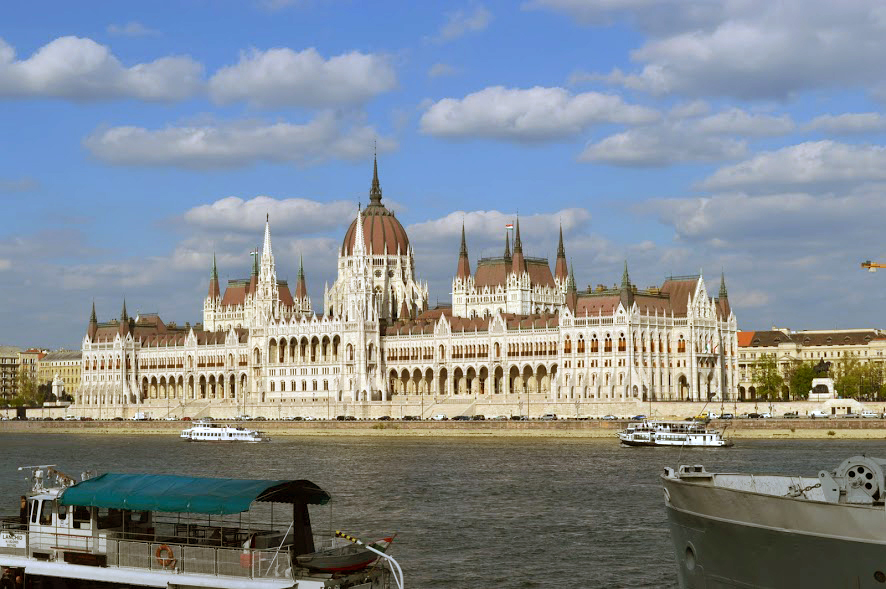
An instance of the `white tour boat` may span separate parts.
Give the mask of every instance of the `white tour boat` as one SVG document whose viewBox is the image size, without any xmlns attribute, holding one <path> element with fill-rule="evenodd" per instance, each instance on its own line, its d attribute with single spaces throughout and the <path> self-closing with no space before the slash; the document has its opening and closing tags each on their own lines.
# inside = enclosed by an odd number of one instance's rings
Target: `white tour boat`
<svg viewBox="0 0 886 589">
<path fill-rule="evenodd" d="M 625 429 L 616 435 L 623 444 L 631 446 L 670 446 L 693 447 L 722 447 L 733 446 L 732 442 L 723 438 L 722 431 L 709 428 L 706 423 L 695 421 L 678 421 L 644 420 L 636 423 L 629 423 Z"/>
<path fill-rule="evenodd" d="M 145 474 L 106 474 L 77 481 L 48 465 L 29 467 L 32 485 L 30 493 L 23 495 L 20 516 L 0 518 L 0 566 L 27 589 L 128 589 L 136 587 L 210 589 L 403 589 L 403 573 L 395 560 L 385 553 L 390 542 L 366 543 L 342 533 L 322 537 L 313 535 L 308 505 L 323 505 L 331 499 L 328 493 L 308 480 L 251 480 Z M 354 543 L 352 550 L 342 550 L 342 538 Z"/>
<path fill-rule="evenodd" d="M 187 440 L 192 441 L 229 442 L 264 442 L 271 441 L 269 437 L 261 431 L 250 429 L 240 426 L 231 426 L 208 423 L 197 423 L 190 428 L 182 430 L 180 437 Z"/>
</svg>

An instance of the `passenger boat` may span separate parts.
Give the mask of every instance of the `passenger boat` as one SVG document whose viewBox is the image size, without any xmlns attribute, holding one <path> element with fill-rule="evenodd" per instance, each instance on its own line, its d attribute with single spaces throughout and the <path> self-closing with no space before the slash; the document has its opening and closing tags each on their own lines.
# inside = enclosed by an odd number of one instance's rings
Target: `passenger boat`
<svg viewBox="0 0 886 589">
<path fill-rule="evenodd" d="M 724 447 L 733 446 L 732 442 L 723 438 L 722 431 L 710 428 L 705 422 L 691 421 L 678 421 L 645 420 L 635 423 L 629 423 L 623 431 L 618 432 L 617 436 L 623 444 L 631 446 L 670 446 L 693 447 Z"/>
<path fill-rule="evenodd" d="M 196 423 L 190 428 L 182 430 L 180 437 L 187 440 L 192 441 L 225 442 L 267 442 L 271 440 L 267 435 L 260 431 L 246 428 L 241 426 L 231 426 L 209 423 Z"/>
<path fill-rule="evenodd" d="M 48 465 L 21 468 L 31 471 L 31 491 L 22 497 L 20 516 L 0 518 L 0 567 L 23 579 L 25 589 L 112 589 L 137 587 L 227 589 L 403 589 L 403 574 L 395 559 L 383 551 L 340 533 L 375 555 L 344 571 L 325 571 L 300 565 L 299 556 L 316 554 L 322 538 L 313 534 L 308 506 L 327 504 L 331 495 L 308 480 L 231 479 L 148 474 L 105 474 L 95 477 L 83 476 L 80 482 Z"/>
<path fill-rule="evenodd" d="M 661 477 L 669 525 L 677 562 L 680 588 L 740 587 L 751 589 L 794 587 L 831 589 L 839 587 L 864 588 L 882 588 L 886 582 L 886 563 L 883 558 L 886 535 L 886 479 L 886 460 L 863 456 L 854 456 L 845 460 L 833 471 L 822 470 L 812 475 L 710 473 L 701 465 L 666 468 Z"/>
</svg>

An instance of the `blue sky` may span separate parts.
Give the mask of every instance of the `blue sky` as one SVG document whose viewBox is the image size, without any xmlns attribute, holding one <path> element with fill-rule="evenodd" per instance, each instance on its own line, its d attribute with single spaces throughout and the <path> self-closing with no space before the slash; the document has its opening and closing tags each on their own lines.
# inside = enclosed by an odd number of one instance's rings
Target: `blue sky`
<svg viewBox="0 0 886 589">
<path fill-rule="evenodd" d="M 862 259 L 886 260 L 883 234 L 886 176 L 886 6 L 876 1 L 823 2 L 742 0 L 527 0 L 523 2 L 356 2 L 325 0 L 192 1 L 174 3 L 38 2 L 5 6 L 0 24 L 0 199 L 5 221 L 0 226 L 0 344 L 79 347 L 94 299 L 100 320 L 118 317 L 124 295 L 130 312 L 157 312 L 170 321 L 200 321 L 213 251 L 223 280 L 248 275 L 250 249 L 260 242 L 264 215 L 270 214 L 279 277 L 295 280 L 299 253 L 304 255 L 310 294 L 319 311 L 324 281 L 334 280 L 335 252 L 360 200 L 366 202 L 376 142 L 385 201 L 407 228 L 416 256 L 418 276 L 429 283 L 431 302 L 448 300 L 463 220 L 473 267 L 480 256 L 500 254 L 505 223 L 519 213 L 527 254 L 553 257 L 560 223 L 580 286 L 617 283 L 625 258 L 637 286 L 659 285 L 666 275 L 702 273 L 713 296 L 722 270 L 741 329 L 881 327 L 885 277 L 861 271 Z"/>
</svg>

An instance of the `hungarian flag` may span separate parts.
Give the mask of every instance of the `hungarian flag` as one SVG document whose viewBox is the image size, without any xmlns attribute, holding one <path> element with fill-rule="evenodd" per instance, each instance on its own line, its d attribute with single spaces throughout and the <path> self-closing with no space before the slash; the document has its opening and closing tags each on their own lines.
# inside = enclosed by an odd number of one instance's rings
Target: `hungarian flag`
<svg viewBox="0 0 886 589">
<path fill-rule="evenodd" d="M 506 229 L 513 229 L 514 226 L 513 223 L 510 223 L 506 224 Z"/>
</svg>

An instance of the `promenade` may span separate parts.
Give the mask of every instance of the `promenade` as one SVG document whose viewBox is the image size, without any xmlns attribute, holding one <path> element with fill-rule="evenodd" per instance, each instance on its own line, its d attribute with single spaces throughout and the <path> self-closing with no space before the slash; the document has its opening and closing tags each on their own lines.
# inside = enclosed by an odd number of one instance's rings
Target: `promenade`
<svg viewBox="0 0 886 589">
<path fill-rule="evenodd" d="M 328 436 L 449 437 L 529 437 L 552 438 L 612 438 L 627 422 L 623 420 L 579 420 L 566 419 L 554 421 L 395 421 L 364 420 L 358 421 L 258 421 L 242 423 L 247 427 L 263 430 L 271 436 Z M 843 418 L 813 419 L 775 419 L 742 419 L 712 422 L 715 427 L 726 427 L 726 436 L 738 439 L 886 439 L 886 419 Z M 181 430 L 190 426 L 190 422 L 171 421 L 19 421 L 0 421 L 0 435 L 25 433 L 107 435 L 178 435 Z"/>
</svg>

